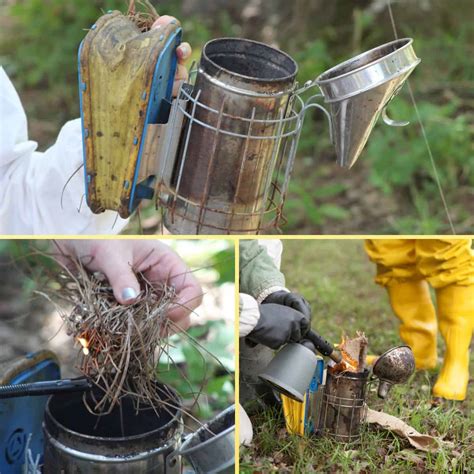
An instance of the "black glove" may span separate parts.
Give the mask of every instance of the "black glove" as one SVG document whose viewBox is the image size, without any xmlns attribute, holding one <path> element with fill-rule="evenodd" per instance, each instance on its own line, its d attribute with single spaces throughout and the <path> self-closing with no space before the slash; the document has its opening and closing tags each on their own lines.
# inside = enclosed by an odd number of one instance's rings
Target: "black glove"
<svg viewBox="0 0 474 474">
<path fill-rule="evenodd" d="M 256 326 L 246 339 L 254 343 L 264 345 L 273 349 L 277 349 L 289 342 L 299 342 L 306 334 L 310 327 L 310 320 L 302 313 L 290 307 L 278 304 L 267 303 L 259 305 L 260 317 Z"/>
<path fill-rule="evenodd" d="M 311 318 L 311 308 L 309 304 L 304 297 L 296 293 L 287 292 L 282 290 L 281 291 L 277 291 L 269 295 L 262 303 L 264 304 L 271 303 L 283 305 L 294 309 L 302 313 L 310 320 Z"/>
</svg>

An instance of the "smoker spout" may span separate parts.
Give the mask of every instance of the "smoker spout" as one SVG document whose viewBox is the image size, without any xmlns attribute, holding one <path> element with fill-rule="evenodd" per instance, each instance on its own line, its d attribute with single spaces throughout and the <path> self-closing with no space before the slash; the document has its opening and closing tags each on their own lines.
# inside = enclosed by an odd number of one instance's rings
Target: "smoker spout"
<svg viewBox="0 0 474 474">
<path fill-rule="evenodd" d="M 0 387 L 0 399 L 29 396 L 36 396 L 51 395 L 57 393 L 61 393 L 78 392 L 90 390 L 92 386 L 91 382 L 84 377 L 73 379 L 66 379 L 47 381 L 42 381 L 23 384 L 4 385 Z"/>
<path fill-rule="evenodd" d="M 306 334 L 305 339 L 309 340 L 314 346 L 314 348 L 318 351 L 323 355 L 330 357 L 333 361 L 337 363 L 341 362 L 342 358 L 339 352 L 334 350 L 334 346 L 314 331 L 312 329 Z"/>
<path fill-rule="evenodd" d="M 338 351 L 334 350 L 333 351 L 329 356 L 334 362 L 339 363 L 342 361 L 342 357 L 340 353 Z"/>
</svg>

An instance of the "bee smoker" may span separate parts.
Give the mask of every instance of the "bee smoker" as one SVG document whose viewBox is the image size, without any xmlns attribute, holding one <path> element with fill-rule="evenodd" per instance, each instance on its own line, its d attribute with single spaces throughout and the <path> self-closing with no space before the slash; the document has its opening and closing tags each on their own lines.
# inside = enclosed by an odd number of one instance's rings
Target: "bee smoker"
<svg viewBox="0 0 474 474">
<path fill-rule="evenodd" d="M 124 218 L 129 217 L 144 199 L 154 199 L 163 213 L 163 224 L 174 234 L 251 234 L 268 233 L 284 222 L 283 209 L 305 115 L 308 110 L 318 107 L 329 119 L 331 136 L 340 165 L 350 168 L 359 157 L 379 116 L 390 126 L 403 126 L 408 122 L 395 122 L 387 117 L 385 110 L 419 62 L 409 38 L 392 41 L 356 56 L 322 73 L 319 77 L 299 88 L 296 82 L 298 67 L 295 61 L 285 53 L 265 44 L 241 38 L 222 38 L 211 40 L 204 46 L 194 82 L 183 84 L 176 100 L 172 99 L 172 87 L 177 64 L 176 49 L 181 40 L 182 30 L 176 21 L 161 30 L 142 31 L 132 20 L 118 12 L 109 12 L 98 19 L 88 32 L 78 51 L 79 92 L 82 127 L 86 200 L 93 213 L 100 213 L 108 209 L 116 211 Z M 319 91 L 304 99 L 302 95 L 314 88 Z"/>
<path fill-rule="evenodd" d="M 367 414 L 367 392 L 371 379 L 379 378 L 378 397 L 385 399 L 389 389 L 394 384 L 405 383 L 414 372 L 415 368 L 414 356 L 412 350 L 407 346 L 399 346 L 388 350 L 378 358 L 372 370 L 372 375 L 366 368 L 361 372 L 344 372 L 334 373 L 328 368 L 327 372 L 326 383 L 323 390 L 321 408 L 316 426 L 319 426 L 319 433 L 324 436 L 328 436 L 343 442 L 354 442 L 360 438 L 361 430 Z"/>
<path fill-rule="evenodd" d="M 45 474 L 58 472 L 77 473 L 111 473 L 132 472 L 177 474 L 182 472 L 183 458 L 189 463 L 197 474 L 234 472 L 235 456 L 235 406 L 230 406 L 194 432 L 184 434 L 181 400 L 176 392 L 167 385 L 155 382 L 163 405 L 156 409 L 142 403 L 137 407 L 137 400 L 128 395 L 123 397 L 111 413 L 97 416 L 89 411 L 84 404 L 85 399 L 91 405 L 104 393 L 86 377 L 61 380 L 59 362 L 51 351 L 39 351 L 17 360 L 0 375 L 0 472 L 38 472 L 40 468 Z"/>
<path fill-rule="evenodd" d="M 282 399 L 288 431 L 302 435 L 311 435 L 328 436 L 342 442 L 356 442 L 360 437 L 367 411 L 367 397 L 369 384 L 375 379 L 379 379 L 378 397 L 385 398 L 391 385 L 405 383 L 414 372 L 415 366 L 413 353 L 408 346 L 401 346 L 390 349 L 378 358 L 372 370 L 364 369 L 360 372 L 344 371 L 335 373 L 333 365 L 324 369 L 321 358 L 314 354 L 314 347 L 323 354 L 328 356 L 336 363 L 341 361 L 341 355 L 326 341 L 327 346 L 319 340 L 314 338 L 313 332 L 309 337 L 319 344 L 297 343 L 288 344 L 278 352 L 264 371 L 258 376 L 268 383 L 279 393 L 290 400 Z"/>
</svg>

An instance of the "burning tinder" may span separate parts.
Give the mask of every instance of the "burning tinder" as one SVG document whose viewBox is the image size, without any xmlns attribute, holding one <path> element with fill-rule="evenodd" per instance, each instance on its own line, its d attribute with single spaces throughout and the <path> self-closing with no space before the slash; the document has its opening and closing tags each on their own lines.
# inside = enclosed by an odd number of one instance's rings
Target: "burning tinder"
<svg viewBox="0 0 474 474">
<path fill-rule="evenodd" d="M 85 338 L 82 337 L 78 337 L 77 340 L 81 345 L 82 347 L 82 351 L 85 356 L 89 355 L 89 351 L 88 342 Z"/>
<path fill-rule="evenodd" d="M 368 344 L 368 340 L 363 332 L 357 332 L 355 338 L 350 338 L 346 335 L 343 335 L 341 343 L 338 344 L 338 348 L 342 356 L 342 361 L 330 368 L 331 373 L 346 372 L 353 372 L 357 373 L 365 371 L 366 365 L 366 360 Z"/>
<path fill-rule="evenodd" d="M 79 261 L 72 261 L 73 270 L 63 266 L 63 271 L 54 277 L 59 286 L 51 295 L 69 303 L 69 308 L 59 308 L 68 334 L 81 345 L 77 363 L 79 370 L 99 388 L 101 395 L 93 397 L 92 405 L 87 407 L 93 414 L 108 414 L 124 395 L 133 395 L 137 408 L 142 403 L 157 408 L 161 408 L 162 398 L 155 383 L 155 369 L 158 358 L 168 349 L 168 333 L 173 332 L 173 324 L 167 316 L 168 312 L 174 305 L 176 296 L 174 288 L 165 284 L 157 285 L 148 281 L 142 273 L 136 273 L 142 290 L 134 303 L 126 306 L 118 303 L 106 279 L 102 275 L 89 273 Z"/>
</svg>

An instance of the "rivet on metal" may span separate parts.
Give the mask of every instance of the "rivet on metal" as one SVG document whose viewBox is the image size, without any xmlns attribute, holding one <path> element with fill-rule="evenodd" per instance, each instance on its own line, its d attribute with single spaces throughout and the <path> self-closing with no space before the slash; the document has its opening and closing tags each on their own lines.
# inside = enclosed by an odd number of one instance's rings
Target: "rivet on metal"
<svg viewBox="0 0 474 474">
<path fill-rule="evenodd" d="M 138 138 L 136 137 L 134 137 L 133 142 L 134 145 L 137 145 L 138 141 Z"/>
<path fill-rule="evenodd" d="M 124 183 L 124 188 L 127 189 L 128 189 L 130 184 L 128 180 L 125 180 Z"/>
<path fill-rule="evenodd" d="M 87 174 L 87 182 L 90 183 L 92 179 L 92 176 L 89 174 Z"/>
<path fill-rule="evenodd" d="M 141 98 L 143 99 L 141 100 L 145 100 L 147 96 L 147 92 L 145 90 L 142 94 Z"/>
<path fill-rule="evenodd" d="M 84 137 L 87 138 L 88 138 L 89 134 L 89 132 L 87 128 L 84 128 Z"/>
<path fill-rule="evenodd" d="M 162 35 L 164 34 L 160 35 L 159 40 L 160 41 L 162 41 L 164 39 L 164 35 Z"/>
</svg>

